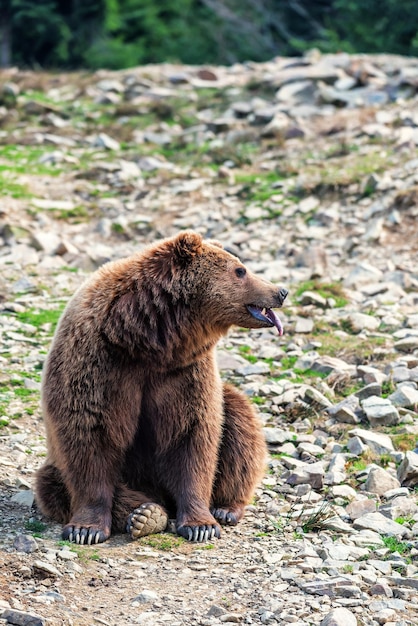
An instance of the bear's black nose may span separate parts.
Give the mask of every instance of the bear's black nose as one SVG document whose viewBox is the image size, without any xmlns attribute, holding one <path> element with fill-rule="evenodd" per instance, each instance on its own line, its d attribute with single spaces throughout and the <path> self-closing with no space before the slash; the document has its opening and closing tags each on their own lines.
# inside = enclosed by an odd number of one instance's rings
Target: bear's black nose
<svg viewBox="0 0 418 626">
<path fill-rule="evenodd" d="M 284 288 L 281 288 L 278 294 L 281 305 L 282 304 L 286 298 L 288 294 L 288 290 Z"/>
</svg>

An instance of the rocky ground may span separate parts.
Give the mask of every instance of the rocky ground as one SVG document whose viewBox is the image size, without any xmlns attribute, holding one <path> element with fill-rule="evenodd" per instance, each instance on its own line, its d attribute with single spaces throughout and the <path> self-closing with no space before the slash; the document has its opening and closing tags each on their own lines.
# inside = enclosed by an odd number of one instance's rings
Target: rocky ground
<svg viewBox="0 0 418 626">
<path fill-rule="evenodd" d="M 418 412 L 418 60 L 389 56 L 321 56 L 314 51 L 302 59 L 276 59 L 268 63 L 209 68 L 160 65 L 112 73 L 54 75 L 11 70 L 0 73 L 0 462 L 0 623 L 33 625 L 215 625 L 223 623 L 357 626 L 406 626 L 418 624 Z M 189 227 L 223 242 L 261 275 L 288 287 L 291 295 L 281 314 L 286 333 L 235 330 L 223 341 L 218 353 L 222 375 L 245 391 L 259 407 L 271 453 L 265 477 L 243 523 L 207 545 L 190 545 L 169 532 L 133 542 L 120 535 L 94 548 L 61 543 L 60 528 L 37 512 L 31 487 L 46 450 L 39 401 L 40 374 L 55 324 L 66 301 L 86 275 L 105 261 L 127 255 L 159 237 Z"/>
</svg>

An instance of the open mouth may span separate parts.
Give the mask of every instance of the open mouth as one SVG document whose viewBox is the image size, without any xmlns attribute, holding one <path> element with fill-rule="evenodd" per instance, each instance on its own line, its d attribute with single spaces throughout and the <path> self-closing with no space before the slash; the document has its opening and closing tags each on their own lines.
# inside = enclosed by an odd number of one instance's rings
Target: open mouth
<svg viewBox="0 0 418 626">
<path fill-rule="evenodd" d="M 280 336 L 284 335 L 283 334 L 283 326 L 280 319 L 272 309 L 261 307 L 254 305 L 247 305 L 247 309 L 252 316 L 256 319 L 265 323 L 269 326 L 275 326 L 277 329 Z"/>
</svg>

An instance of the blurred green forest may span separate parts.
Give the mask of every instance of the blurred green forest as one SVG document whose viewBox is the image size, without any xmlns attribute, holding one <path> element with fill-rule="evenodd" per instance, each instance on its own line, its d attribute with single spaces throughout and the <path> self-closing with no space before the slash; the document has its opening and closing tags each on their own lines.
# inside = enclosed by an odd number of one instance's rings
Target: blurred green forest
<svg viewBox="0 0 418 626">
<path fill-rule="evenodd" d="M 415 56 L 418 51 L 418 2 L 414 0 L 0 0 L 0 67 L 13 65 L 35 68 L 101 68 L 118 69 L 142 64 L 167 61 L 191 64 L 229 64 L 239 61 L 263 61 L 278 55 L 287 56 L 299 55 L 309 48 L 316 47 L 325 52 L 387 52 Z"/>
</svg>

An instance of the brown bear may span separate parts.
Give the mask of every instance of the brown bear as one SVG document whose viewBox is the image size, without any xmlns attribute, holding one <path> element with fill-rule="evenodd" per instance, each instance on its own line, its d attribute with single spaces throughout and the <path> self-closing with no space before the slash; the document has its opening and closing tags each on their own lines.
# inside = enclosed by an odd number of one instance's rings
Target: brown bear
<svg viewBox="0 0 418 626">
<path fill-rule="evenodd" d="M 186 231 L 173 238 L 166 239 L 130 257 L 104 265 L 83 284 L 69 302 L 60 321 L 43 371 L 42 402 L 47 433 L 48 459 L 37 473 L 36 488 L 37 502 L 44 513 L 64 524 L 62 537 L 82 545 L 107 541 L 112 531 L 128 531 L 134 538 L 165 529 L 169 515 L 175 516 L 177 533 L 189 540 L 201 541 L 220 536 L 220 524 L 235 525 L 241 518 L 264 468 L 266 448 L 254 407 L 241 392 L 221 382 L 216 363 L 215 345 L 233 324 L 248 328 L 276 327 L 282 335 L 282 324 L 271 308 L 281 306 L 288 292 L 252 274 L 238 259 L 214 242 L 204 241 L 200 235 Z"/>
</svg>

